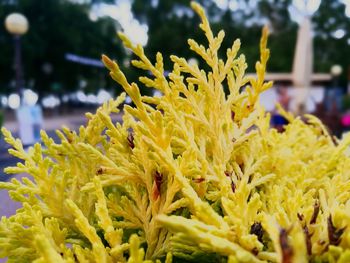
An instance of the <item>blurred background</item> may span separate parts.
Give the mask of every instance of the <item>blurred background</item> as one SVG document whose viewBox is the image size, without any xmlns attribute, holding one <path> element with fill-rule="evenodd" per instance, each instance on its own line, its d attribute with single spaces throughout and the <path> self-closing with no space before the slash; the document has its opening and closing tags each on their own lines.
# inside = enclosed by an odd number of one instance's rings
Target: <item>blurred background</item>
<svg viewBox="0 0 350 263">
<path fill-rule="evenodd" d="M 116 31 L 124 31 L 134 43 L 141 44 L 150 58 L 154 58 L 157 51 L 163 52 L 165 68 L 171 71 L 170 54 L 186 57 L 191 63 L 203 64 L 187 47 L 187 38 L 193 38 L 200 43 L 206 43 L 203 34 L 198 28 L 199 19 L 191 9 L 189 0 L 0 0 L 0 125 L 7 127 L 28 146 L 39 140 L 39 132 L 42 127 L 53 137 L 54 130 L 64 125 L 74 129 L 85 123 L 84 112 L 93 111 L 105 101 L 120 94 L 121 88 L 110 79 L 100 60 L 101 54 L 106 54 L 118 62 L 130 81 L 137 81 L 138 71 L 130 66 L 131 53 L 122 47 L 121 42 L 116 35 Z M 276 100 L 285 108 L 298 114 L 309 112 L 316 114 L 326 123 L 334 135 L 339 136 L 350 128 L 350 0 L 197 0 L 206 8 L 214 33 L 223 28 L 226 33 L 221 55 L 225 57 L 226 51 L 238 37 L 242 41 L 241 53 L 245 53 L 248 64 L 247 72 L 253 74 L 255 62 L 259 59 L 259 42 L 262 26 L 267 25 L 270 30 L 269 47 L 271 51 L 267 79 L 274 81 L 274 87 L 262 95 L 261 102 L 273 115 L 271 124 L 282 131 L 285 120 L 276 112 L 275 105 Z M 17 160 L 8 156 L 6 144 L 0 138 L 0 180 L 10 179 L 2 171 L 4 167 L 15 164 Z M 146 89 L 142 93 L 152 94 L 152 90 Z M 114 119 L 121 119 L 118 114 Z"/>
</svg>

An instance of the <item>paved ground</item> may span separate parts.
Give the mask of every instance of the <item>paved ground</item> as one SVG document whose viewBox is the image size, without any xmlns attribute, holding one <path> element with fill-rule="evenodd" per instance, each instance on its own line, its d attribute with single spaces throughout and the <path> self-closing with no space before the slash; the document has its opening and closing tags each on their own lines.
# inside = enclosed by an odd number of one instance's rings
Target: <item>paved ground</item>
<svg viewBox="0 0 350 263">
<path fill-rule="evenodd" d="M 71 114 L 62 116 L 54 116 L 46 117 L 44 121 L 43 127 L 51 137 L 56 138 L 55 131 L 57 129 L 59 129 L 64 125 L 71 129 L 76 130 L 82 125 L 86 123 L 86 119 L 83 112 L 75 112 Z M 0 181 L 7 181 L 14 177 L 17 178 L 21 178 L 26 175 L 17 175 L 11 176 L 4 174 L 3 169 L 6 167 L 15 165 L 19 160 L 13 157 L 8 154 L 8 150 L 9 146 L 0 137 Z M 14 202 L 10 199 L 6 190 L 0 190 L 0 216 L 9 216 L 13 214 L 19 208 L 19 204 Z M 12 132 L 15 137 L 17 137 L 17 125 L 16 121 L 9 121 L 5 122 L 4 126 Z M 121 115 L 117 115 L 115 119 L 117 120 L 121 120 Z"/>
</svg>

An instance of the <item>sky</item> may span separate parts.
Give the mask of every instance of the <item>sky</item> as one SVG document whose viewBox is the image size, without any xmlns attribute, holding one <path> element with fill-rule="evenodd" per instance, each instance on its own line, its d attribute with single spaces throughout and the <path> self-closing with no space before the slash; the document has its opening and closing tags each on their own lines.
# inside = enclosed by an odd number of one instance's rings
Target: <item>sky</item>
<svg viewBox="0 0 350 263">
<path fill-rule="evenodd" d="M 115 5 L 107 4 L 100 4 L 94 7 L 90 14 L 90 19 L 95 20 L 102 16 L 109 16 L 118 21 L 123 29 L 124 33 L 128 36 L 133 43 L 145 46 L 148 40 L 148 27 L 146 24 L 142 24 L 133 17 L 131 10 L 131 0 L 115 0 Z M 291 17 L 297 22 L 302 22 L 302 14 L 312 15 L 319 7 L 321 0 L 293 0 L 293 4 L 290 8 Z M 233 11 L 240 9 L 251 8 L 255 8 L 259 0 L 251 0 L 248 4 L 244 1 L 240 0 L 213 0 L 219 8 L 226 9 L 228 8 Z M 350 0 L 340 0 L 347 6 L 345 11 L 348 17 L 350 17 Z M 153 4 L 157 4 L 158 0 L 153 0 Z M 339 30 L 338 35 L 340 36 L 341 32 Z M 85 1 L 83 0 L 74 0 L 77 1 Z"/>
</svg>

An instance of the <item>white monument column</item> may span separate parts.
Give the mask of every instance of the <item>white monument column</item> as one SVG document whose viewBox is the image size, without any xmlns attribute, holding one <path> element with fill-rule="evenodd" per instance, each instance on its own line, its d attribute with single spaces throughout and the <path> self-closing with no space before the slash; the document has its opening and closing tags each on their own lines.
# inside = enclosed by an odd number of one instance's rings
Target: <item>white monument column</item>
<svg viewBox="0 0 350 263">
<path fill-rule="evenodd" d="M 311 85 L 311 80 L 313 72 L 313 44 L 312 27 L 311 18 L 312 14 L 316 12 L 320 4 L 320 0 L 294 0 L 293 5 L 295 16 L 298 16 L 298 20 L 299 26 L 294 56 L 292 78 L 294 89 L 294 99 L 295 101 L 293 111 L 299 113 L 304 113 L 305 109 L 305 105 Z"/>
<path fill-rule="evenodd" d="M 313 72 L 313 46 L 311 26 L 311 22 L 309 17 L 305 17 L 299 28 L 297 38 L 296 46 L 294 56 L 292 77 L 295 90 L 296 109 L 292 109 L 298 113 L 302 113 L 305 109 L 303 109 L 305 103 L 311 86 L 311 79 Z"/>
</svg>

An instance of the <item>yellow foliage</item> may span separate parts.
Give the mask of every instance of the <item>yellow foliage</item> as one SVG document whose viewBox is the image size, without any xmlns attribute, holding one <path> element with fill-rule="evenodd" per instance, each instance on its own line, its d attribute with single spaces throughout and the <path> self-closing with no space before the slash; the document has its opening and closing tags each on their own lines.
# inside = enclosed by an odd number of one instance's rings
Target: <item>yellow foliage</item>
<svg viewBox="0 0 350 263">
<path fill-rule="evenodd" d="M 213 34 L 203 8 L 192 2 L 192 7 L 202 19 L 200 26 L 209 42 L 207 47 L 189 39 L 189 48 L 199 55 L 210 69 L 207 73 L 197 65 L 189 65 L 185 59 L 172 56 L 173 70 L 166 77 L 162 57 L 158 52 L 154 64 L 145 55 L 142 46 L 133 44 L 123 33 L 118 34 L 126 47 L 139 58 L 131 62 L 134 66 L 152 73 L 154 77 L 140 76 L 140 84 L 129 83 L 117 63 L 105 56 L 101 57 L 112 77 L 132 99 L 134 107 L 124 105 L 123 123 L 113 123 L 110 114 L 119 112 L 118 108 L 125 98 L 125 94 L 104 104 L 95 114 L 87 114 L 88 124 L 77 132 L 65 128 L 57 132 L 61 142 L 54 142 L 43 130 L 42 135 L 43 148 L 38 143 L 26 153 L 19 139 L 14 139 L 9 131 L 2 129 L 5 139 L 12 147 L 10 153 L 23 161 L 16 166 L 7 168 L 6 173 L 27 173 L 31 178 L 0 183 L 0 188 L 7 188 L 12 199 L 23 203 L 23 207 L 9 218 L 3 217 L 0 224 L 0 257 L 8 257 L 9 262 L 170 262 L 174 259 L 198 262 L 350 262 L 350 161 L 347 152 L 350 142 L 350 134 L 335 143 L 321 122 L 313 116 L 306 116 L 307 122 L 280 109 L 289 122 L 281 133 L 269 127 L 270 117 L 259 103 L 259 95 L 273 84 L 264 80 L 269 52 L 267 48 L 267 28 L 263 29 L 260 45 L 260 60 L 255 64 L 257 78 L 245 77 L 246 64 L 244 55 L 239 55 L 240 41 L 236 40 L 228 50 L 226 59 L 219 58 L 218 52 L 224 37 L 224 31 Z M 159 98 L 142 96 L 139 85 L 159 90 L 163 95 Z M 224 87 L 228 87 L 228 95 L 224 91 Z"/>
</svg>

